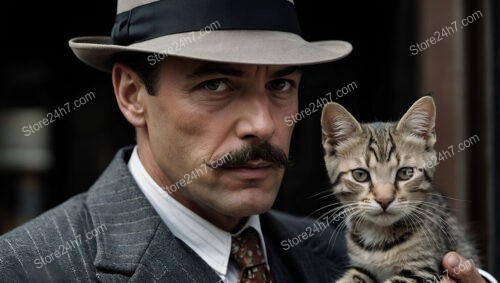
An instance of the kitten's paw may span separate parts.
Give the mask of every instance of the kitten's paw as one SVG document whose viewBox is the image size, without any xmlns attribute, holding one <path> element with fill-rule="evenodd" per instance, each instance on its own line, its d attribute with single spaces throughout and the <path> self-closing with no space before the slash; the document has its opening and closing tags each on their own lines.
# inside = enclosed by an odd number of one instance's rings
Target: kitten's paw
<svg viewBox="0 0 500 283">
<path fill-rule="evenodd" d="M 375 283 L 376 281 L 371 276 L 366 273 L 369 273 L 365 271 L 357 268 L 351 268 L 343 275 L 344 276 L 335 282 L 338 283 Z"/>
</svg>

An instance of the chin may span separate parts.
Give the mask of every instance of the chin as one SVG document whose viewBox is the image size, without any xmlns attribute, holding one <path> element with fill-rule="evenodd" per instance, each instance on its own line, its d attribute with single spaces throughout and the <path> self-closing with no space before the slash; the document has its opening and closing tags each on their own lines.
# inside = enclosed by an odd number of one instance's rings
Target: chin
<svg viewBox="0 0 500 283">
<path fill-rule="evenodd" d="M 258 205 L 253 204 L 251 205 L 244 205 L 246 204 L 235 206 L 231 206 L 226 208 L 226 213 L 224 214 L 234 217 L 242 218 L 243 217 L 247 217 L 253 215 L 258 215 L 264 213 L 268 211 L 272 208 L 272 202 L 271 205 L 260 204 Z"/>
<path fill-rule="evenodd" d="M 271 209 L 274 203 L 277 194 L 277 190 L 271 190 L 264 188 L 246 188 L 241 191 L 237 193 L 233 202 L 229 204 L 230 208 L 229 208 L 232 212 L 233 216 L 240 217 L 246 217 L 252 215 L 265 213 Z"/>
</svg>

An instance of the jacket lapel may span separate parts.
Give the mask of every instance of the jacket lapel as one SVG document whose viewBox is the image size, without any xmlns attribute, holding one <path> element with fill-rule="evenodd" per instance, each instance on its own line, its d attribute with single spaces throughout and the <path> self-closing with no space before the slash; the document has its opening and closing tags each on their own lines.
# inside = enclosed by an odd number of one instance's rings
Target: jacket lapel
<svg viewBox="0 0 500 283">
<path fill-rule="evenodd" d="M 134 282 L 167 279 L 185 282 L 216 282 L 220 279 L 216 273 L 184 243 L 173 236 L 137 185 L 129 171 L 126 162 L 129 158 L 131 153 L 131 148 L 118 152 L 114 159 L 102 175 L 89 191 L 87 199 L 87 204 L 94 227 L 89 227 L 89 231 L 97 227 L 101 227 L 102 233 L 98 233 L 95 238 L 97 249 L 94 264 L 97 270 L 97 276 L 102 281 L 126 281 L 130 278 Z"/>
<path fill-rule="evenodd" d="M 220 281 L 220 278 L 213 269 L 206 264 L 195 252 L 181 241 L 174 237 L 163 223 L 159 227 L 151 241 L 150 245 L 146 250 L 143 257 L 140 262 L 140 267 L 131 279 L 131 282 L 148 282 L 152 281 L 175 282 L 211 282 L 215 283 Z"/>
</svg>

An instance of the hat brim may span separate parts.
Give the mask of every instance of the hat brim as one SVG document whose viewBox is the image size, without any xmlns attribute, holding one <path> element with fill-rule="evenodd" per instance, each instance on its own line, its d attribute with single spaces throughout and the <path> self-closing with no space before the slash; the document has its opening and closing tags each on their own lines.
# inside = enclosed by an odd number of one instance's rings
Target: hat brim
<svg viewBox="0 0 500 283">
<path fill-rule="evenodd" d="M 169 56 L 175 56 L 216 62 L 267 65 L 306 65 L 324 63 L 340 59 L 348 55 L 352 50 L 352 46 L 349 42 L 333 40 L 327 41 L 307 42 L 296 34 L 276 31 L 238 30 L 213 30 L 208 32 L 202 31 L 173 34 L 156 38 L 127 46 L 112 45 L 110 37 L 81 37 L 70 39 L 69 45 L 76 56 L 85 63 L 93 67 L 106 72 L 111 72 L 114 54 L 122 52 L 134 52 L 151 53 L 147 60 L 151 66 Z"/>
</svg>

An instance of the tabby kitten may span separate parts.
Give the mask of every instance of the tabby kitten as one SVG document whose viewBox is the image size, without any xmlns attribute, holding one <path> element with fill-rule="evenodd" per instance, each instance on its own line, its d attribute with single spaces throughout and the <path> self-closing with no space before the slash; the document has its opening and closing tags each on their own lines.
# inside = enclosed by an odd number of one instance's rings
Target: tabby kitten
<svg viewBox="0 0 500 283">
<path fill-rule="evenodd" d="M 399 122 L 385 123 L 380 122 L 361 124 L 343 107 L 336 103 L 330 103 L 325 106 L 321 118 L 326 167 L 333 186 L 333 191 L 344 209 L 349 209 L 350 213 L 345 222 L 347 242 L 351 267 L 338 282 L 438 282 L 443 270 L 441 262 L 444 255 L 449 251 L 457 251 L 477 265 L 479 261 L 476 251 L 468 241 L 462 226 L 449 210 L 443 197 L 434 186 L 432 182 L 435 171 L 431 157 L 437 155 L 434 146 L 436 141 L 435 126 L 435 105 L 432 97 L 426 96 L 416 101 Z"/>
</svg>

